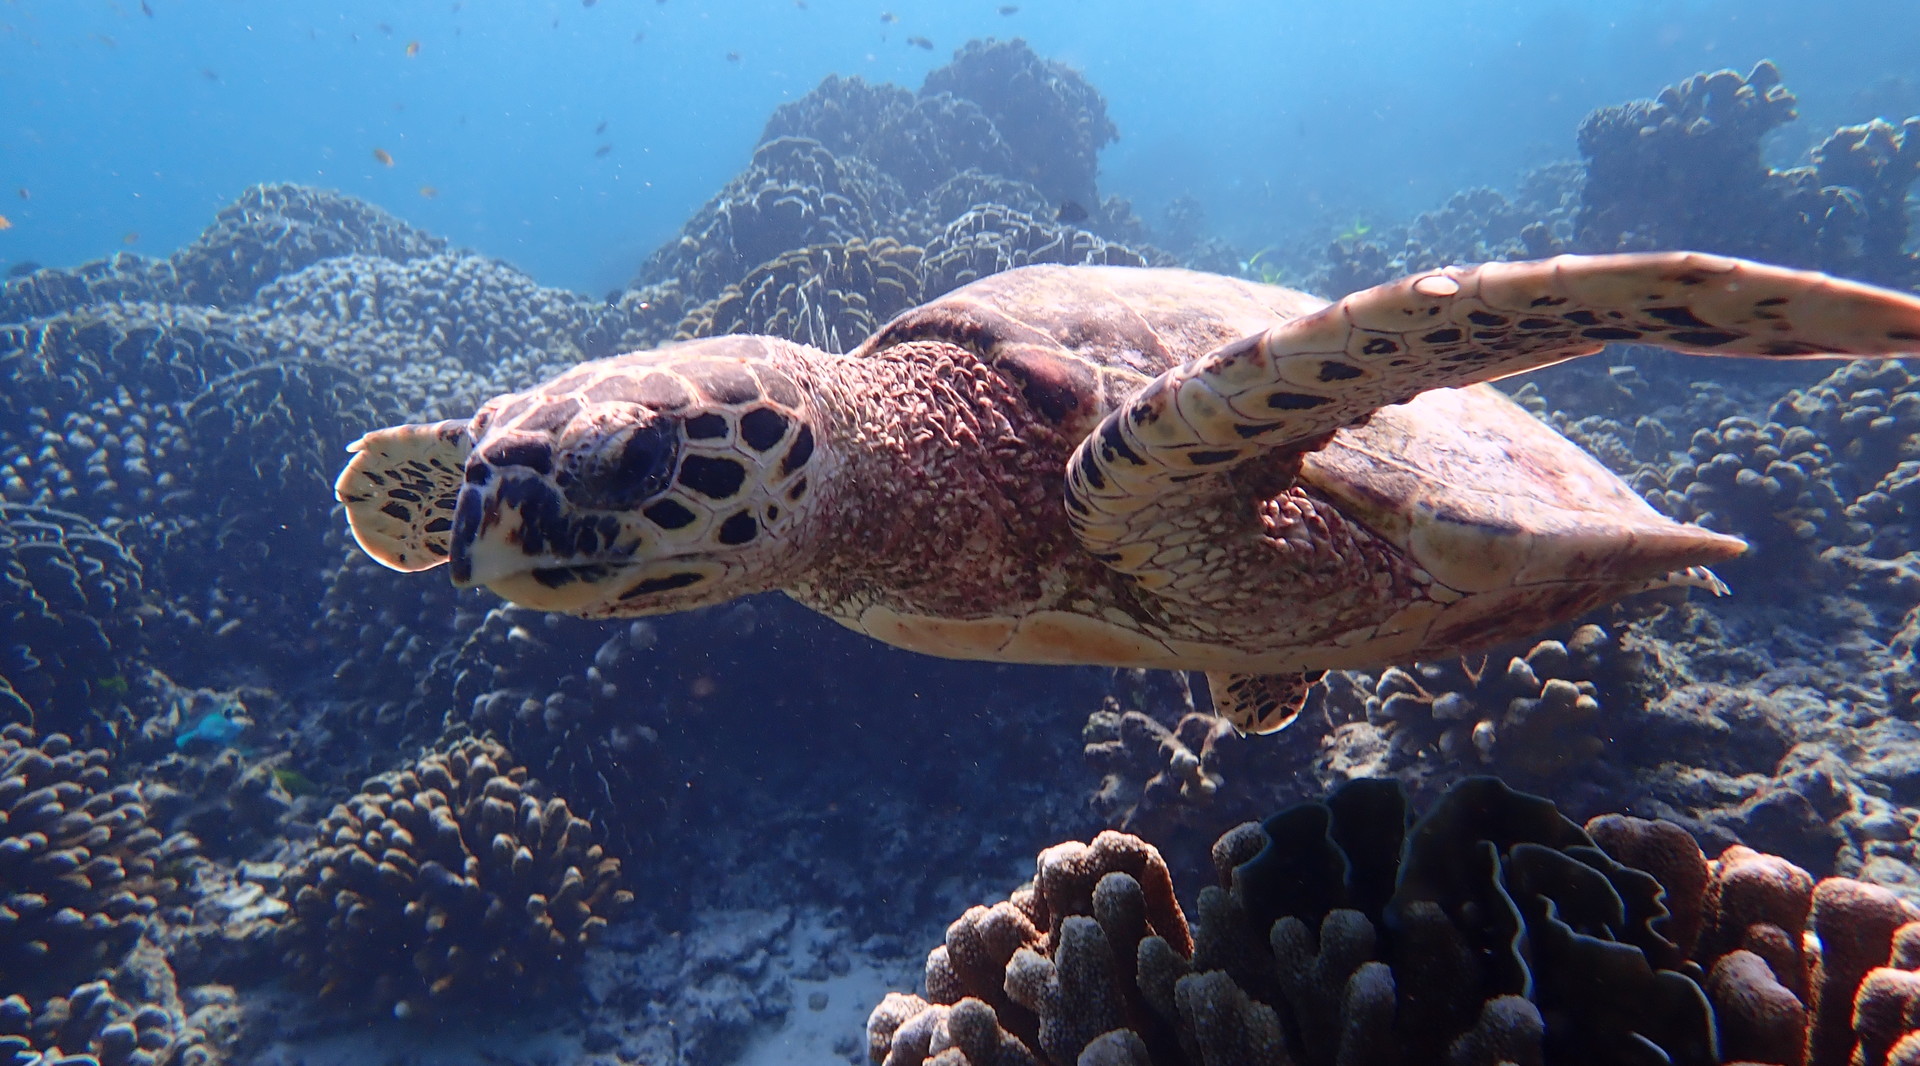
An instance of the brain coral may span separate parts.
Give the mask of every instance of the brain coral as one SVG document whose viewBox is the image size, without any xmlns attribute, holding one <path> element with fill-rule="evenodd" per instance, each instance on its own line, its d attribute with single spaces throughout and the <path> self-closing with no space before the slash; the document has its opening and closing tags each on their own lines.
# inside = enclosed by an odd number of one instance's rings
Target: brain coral
<svg viewBox="0 0 1920 1066">
<path fill-rule="evenodd" d="M 568 977 L 585 946 L 633 896 L 619 886 L 620 863 L 604 855 L 589 824 L 571 814 L 564 799 L 544 798 L 502 746 L 487 740 L 467 740 L 402 770 L 370 780 L 350 802 L 337 806 L 320 825 L 317 847 L 290 873 L 292 913 L 279 935 L 292 964 L 319 984 L 322 998 L 395 1011 L 399 1015 L 540 993 Z"/>
</svg>

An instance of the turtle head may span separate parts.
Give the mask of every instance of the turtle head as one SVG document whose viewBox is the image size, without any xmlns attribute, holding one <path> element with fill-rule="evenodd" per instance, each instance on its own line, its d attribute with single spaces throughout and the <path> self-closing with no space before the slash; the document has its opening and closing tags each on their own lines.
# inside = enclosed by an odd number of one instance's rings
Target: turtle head
<svg viewBox="0 0 1920 1066">
<path fill-rule="evenodd" d="M 452 516 L 448 557 L 457 586 L 481 585 L 522 606 L 594 617 L 646 615 L 689 609 L 779 587 L 803 569 L 809 554 L 807 517 L 824 459 L 800 389 L 788 371 L 805 350 L 771 338 L 723 337 L 581 365 L 531 391 L 498 397 L 484 406 L 467 427 L 471 442 Z"/>
</svg>

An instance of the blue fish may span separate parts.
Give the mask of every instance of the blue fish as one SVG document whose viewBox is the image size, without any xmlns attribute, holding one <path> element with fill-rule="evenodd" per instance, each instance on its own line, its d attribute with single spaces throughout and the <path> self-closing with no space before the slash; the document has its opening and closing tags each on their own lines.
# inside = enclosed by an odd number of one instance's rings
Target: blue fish
<svg viewBox="0 0 1920 1066">
<path fill-rule="evenodd" d="M 175 741 L 177 749 L 184 750 L 196 741 L 205 741 L 217 748 L 224 748 L 245 729 L 245 724 L 230 717 L 226 712 L 217 710 L 205 714 L 191 729 L 176 735 Z"/>
</svg>

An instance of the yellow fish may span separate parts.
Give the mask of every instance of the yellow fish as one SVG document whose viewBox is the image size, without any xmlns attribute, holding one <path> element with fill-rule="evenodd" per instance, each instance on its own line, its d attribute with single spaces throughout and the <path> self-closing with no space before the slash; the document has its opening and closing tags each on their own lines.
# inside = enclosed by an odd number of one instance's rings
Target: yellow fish
<svg viewBox="0 0 1920 1066">
<path fill-rule="evenodd" d="M 13 222 L 4 215 L 0 215 L 0 231 L 4 231 L 13 228 Z"/>
<path fill-rule="evenodd" d="M 382 165 L 387 167 L 391 167 L 395 165 L 395 160 L 386 150 L 379 148 L 375 148 L 372 153 L 374 159 Z"/>
<path fill-rule="evenodd" d="M 429 199 L 435 199 L 440 194 L 435 186 L 429 185 L 422 185 L 419 190 L 419 194 L 423 197 Z"/>
<path fill-rule="evenodd" d="M 409 42 L 405 50 L 407 56 L 412 57 L 419 55 L 421 46 L 419 40 L 415 40 Z"/>
</svg>

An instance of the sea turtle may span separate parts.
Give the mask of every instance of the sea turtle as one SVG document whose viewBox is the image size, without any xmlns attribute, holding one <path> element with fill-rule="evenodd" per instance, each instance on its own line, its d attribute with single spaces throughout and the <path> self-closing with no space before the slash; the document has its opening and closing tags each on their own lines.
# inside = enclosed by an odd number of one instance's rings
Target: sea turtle
<svg viewBox="0 0 1920 1066">
<path fill-rule="evenodd" d="M 1792 358 L 1920 350 L 1920 299 L 1814 274 L 1689 252 L 1576 257 L 1431 270 L 1332 303 L 1288 289 L 1177 269 L 1035 265 L 987 277 L 896 317 L 853 353 L 838 356 L 774 337 L 723 336 L 581 364 L 536 387 L 490 400 L 470 419 L 379 429 L 358 440 L 336 487 L 357 541 L 375 560 L 405 572 L 451 564 L 452 579 L 532 608 L 596 617 L 663 614 L 777 589 L 851 628 L 902 648 L 959 659 L 1205 670 L 1217 711 L 1248 732 L 1284 726 L 1322 671 L 1438 657 L 1527 635 L 1634 591 L 1668 583 L 1718 585 L 1703 566 L 1743 551 L 1742 540 L 1666 519 L 1585 452 L 1483 383 L 1629 341 L 1707 354 Z"/>
</svg>

